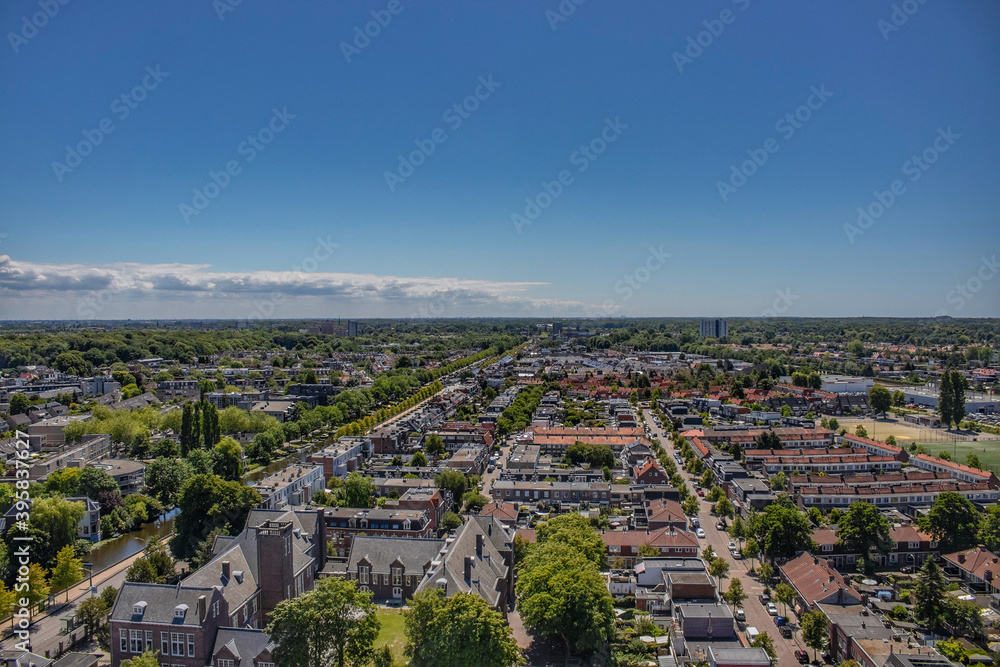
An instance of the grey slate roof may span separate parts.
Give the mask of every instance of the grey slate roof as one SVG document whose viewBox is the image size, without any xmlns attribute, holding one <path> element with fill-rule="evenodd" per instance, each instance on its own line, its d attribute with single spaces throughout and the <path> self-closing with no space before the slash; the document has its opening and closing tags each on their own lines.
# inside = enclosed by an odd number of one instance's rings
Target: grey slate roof
<svg viewBox="0 0 1000 667">
<path fill-rule="evenodd" d="M 203 595 L 206 597 L 206 610 L 212 604 L 216 590 L 211 587 L 198 588 L 194 587 L 125 582 L 122 586 L 111 613 L 112 620 L 135 621 L 191 626 L 199 626 L 198 611 L 198 598 Z M 182 604 L 188 605 L 187 612 L 183 619 L 175 618 L 174 613 L 176 607 Z M 141 616 L 133 614 L 133 609 L 138 602 L 146 602 L 145 611 Z"/>
<path fill-rule="evenodd" d="M 347 566 L 347 572 L 356 572 L 358 563 L 363 559 L 369 561 L 373 572 L 388 572 L 390 564 L 398 559 L 403 564 L 406 574 L 422 573 L 430 566 L 431 562 L 437 560 L 440 551 L 446 544 L 444 540 L 428 539 L 410 539 L 404 538 L 359 536 L 354 539 Z"/>
<path fill-rule="evenodd" d="M 241 665 L 253 665 L 253 658 L 266 649 L 273 649 L 274 645 L 269 636 L 263 630 L 246 628 L 219 628 L 212 651 L 213 656 L 219 652 L 223 647 L 227 647 L 239 660 Z"/>
</svg>

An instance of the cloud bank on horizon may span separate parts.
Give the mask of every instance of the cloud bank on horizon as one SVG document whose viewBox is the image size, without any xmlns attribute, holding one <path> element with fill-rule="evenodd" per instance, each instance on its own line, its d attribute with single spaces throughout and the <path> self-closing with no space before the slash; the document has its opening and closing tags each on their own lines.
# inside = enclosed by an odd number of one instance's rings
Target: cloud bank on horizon
<svg viewBox="0 0 1000 667">
<path fill-rule="evenodd" d="M 309 271 L 213 271 L 211 265 L 174 263 L 150 264 L 127 262 L 100 265 L 78 264 L 49 264 L 15 260 L 0 254 L 0 319 L 150 319 L 199 317 L 249 319 L 341 316 L 448 317 L 487 315 L 541 315 L 583 311 L 583 304 L 576 301 L 531 296 L 529 292 L 547 283 L 477 280 L 448 277 L 406 277 L 387 275 Z"/>
</svg>

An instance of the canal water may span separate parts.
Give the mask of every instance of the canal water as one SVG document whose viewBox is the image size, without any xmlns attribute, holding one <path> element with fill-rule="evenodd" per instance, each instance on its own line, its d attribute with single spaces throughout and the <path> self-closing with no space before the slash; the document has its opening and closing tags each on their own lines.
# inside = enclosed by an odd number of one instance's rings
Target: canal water
<svg viewBox="0 0 1000 667">
<path fill-rule="evenodd" d="M 171 534 L 173 530 L 174 517 L 179 513 L 179 509 L 175 508 L 162 517 L 157 522 L 146 524 L 139 530 L 103 542 L 84 559 L 93 564 L 93 569 L 95 573 L 107 568 L 143 550 L 149 540 L 157 537 L 162 539 Z"/>
</svg>

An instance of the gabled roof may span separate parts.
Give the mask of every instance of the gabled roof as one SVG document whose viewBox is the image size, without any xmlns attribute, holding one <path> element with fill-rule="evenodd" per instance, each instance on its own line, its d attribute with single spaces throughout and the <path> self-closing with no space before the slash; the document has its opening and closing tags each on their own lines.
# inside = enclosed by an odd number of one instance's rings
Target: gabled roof
<svg viewBox="0 0 1000 667">
<path fill-rule="evenodd" d="M 206 596 L 206 609 L 213 603 L 215 594 L 222 595 L 217 589 L 210 587 L 196 587 L 181 585 L 168 585 L 125 582 L 122 586 L 110 615 L 112 620 L 127 621 L 137 621 L 188 626 L 199 626 L 201 621 L 198 617 L 198 601 L 200 596 Z M 183 617 L 175 616 L 175 609 L 181 605 L 186 605 L 186 613 Z M 134 609 L 138 606 L 145 608 L 141 616 L 134 614 Z"/>
<path fill-rule="evenodd" d="M 231 654 L 239 660 L 238 665 L 253 665 L 255 658 L 265 651 L 271 652 L 275 645 L 264 631 L 259 629 L 223 627 L 218 630 L 212 652 L 213 657 L 223 648 L 228 649 Z"/>
<path fill-rule="evenodd" d="M 811 605 L 816 601 L 833 604 L 855 604 L 861 601 L 861 596 L 842 575 L 829 565 L 825 559 L 815 557 L 806 551 L 798 557 L 788 562 L 780 568 L 784 577 L 806 603 Z"/>
<path fill-rule="evenodd" d="M 444 540 L 389 537 L 358 536 L 354 538 L 347 566 L 347 571 L 354 572 L 361 561 L 367 562 L 375 573 L 388 573 L 392 562 L 401 561 L 407 575 L 418 573 L 422 575 L 446 544 Z"/>
</svg>

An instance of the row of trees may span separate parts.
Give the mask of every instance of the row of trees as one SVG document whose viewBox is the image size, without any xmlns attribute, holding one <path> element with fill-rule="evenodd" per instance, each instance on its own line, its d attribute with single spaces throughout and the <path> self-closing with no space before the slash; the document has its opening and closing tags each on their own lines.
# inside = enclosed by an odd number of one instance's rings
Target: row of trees
<svg viewBox="0 0 1000 667">
<path fill-rule="evenodd" d="M 950 428 L 953 422 L 957 428 L 965 418 L 966 413 L 965 406 L 966 401 L 965 392 L 968 387 L 968 383 L 965 377 L 956 370 L 946 370 L 942 376 L 939 389 L 939 410 L 942 422 Z"/>
<path fill-rule="evenodd" d="M 326 578 L 318 581 L 315 589 L 278 604 L 271 616 L 267 632 L 276 644 L 272 654 L 277 667 L 320 667 L 373 664 L 377 667 L 392 667 L 393 657 L 388 647 L 374 648 L 381 624 L 377 608 L 371 601 L 371 593 L 358 590 L 356 582 Z M 460 593 L 447 597 L 435 588 L 414 595 L 404 616 L 406 642 L 404 651 L 410 665 L 417 667 L 443 667 L 457 665 L 476 665 L 480 667 L 511 667 L 525 664 L 520 651 L 502 616 L 476 594 Z"/>
</svg>

